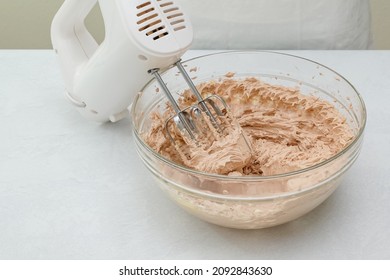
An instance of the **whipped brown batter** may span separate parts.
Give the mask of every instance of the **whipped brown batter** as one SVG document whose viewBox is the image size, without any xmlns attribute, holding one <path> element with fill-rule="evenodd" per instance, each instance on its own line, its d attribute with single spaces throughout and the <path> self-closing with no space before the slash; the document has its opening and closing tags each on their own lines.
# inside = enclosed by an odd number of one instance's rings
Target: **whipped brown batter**
<svg viewBox="0 0 390 280">
<path fill-rule="evenodd" d="M 196 170 L 224 175 L 276 175 L 309 167 L 328 159 L 339 152 L 353 140 L 353 135 L 345 119 L 333 105 L 316 97 L 303 95 L 298 89 L 268 84 L 255 78 L 237 79 L 229 77 L 223 80 L 204 83 L 197 86 L 202 95 L 217 94 L 223 97 L 230 107 L 231 113 L 239 122 L 252 148 L 252 153 L 248 150 L 238 130 L 233 130 L 228 135 L 213 143 L 212 147 L 190 145 L 184 148 L 191 154 L 188 160 L 180 156 L 174 146 L 165 134 L 164 127 L 165 121 L 173 112 L 169 109 L 162 114 L 154 112 L 152 116 L 152 127 L 144 136 L 146 143 L 158 153 L 175 162 Z M 195 97 L 187 90 L 179 101 L 183 108 L 196 102 Z"/>
</svg>

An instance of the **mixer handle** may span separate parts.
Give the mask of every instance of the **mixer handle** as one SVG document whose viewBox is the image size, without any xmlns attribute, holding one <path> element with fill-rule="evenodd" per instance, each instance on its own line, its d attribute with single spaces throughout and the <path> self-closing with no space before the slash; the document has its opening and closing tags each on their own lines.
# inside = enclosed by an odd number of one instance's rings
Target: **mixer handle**
<svg viewBox="0 0 390 280">
<path fill-rule="evenodd" d="M 72 94 L 73 90 L 74 79 L 80 67 L 89 60 L 89 59 L 95 52 L 99 46 L 91 34 L 90 34 L 85 26 L 84 21 L 89 13 L 96 4 L 98 0 L 66 0 L 52 21 L 51 32 L 52 43 L 55 51 L 58 55 L 68 94 Z"/>
</svg>

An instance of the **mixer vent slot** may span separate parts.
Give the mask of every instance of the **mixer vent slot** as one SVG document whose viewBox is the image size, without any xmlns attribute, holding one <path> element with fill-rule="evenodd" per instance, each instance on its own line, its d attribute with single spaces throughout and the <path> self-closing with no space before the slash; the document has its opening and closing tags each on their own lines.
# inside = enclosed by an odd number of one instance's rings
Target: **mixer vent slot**
<svg viewBox="0 0 390 280">
<path fill-rule="evenodd" d="M 137 15 L 138 19 L 137 23 L 139 27 L 139 31 L 144 33 L 148 37 L 150 36 L 153 40 L 157 40 L 169 34 L 168 33 L 165 26 L 163 25 L 161 20 L 157 18 L 158 16 L 155 10 L 151 5 L 150 0 L 141 4 L 136 7 L 139 11 Z"/>
<path fill-rule="evenodd" d="M 150 5 L 152 3 L 150 2 L 145 2 L 141 4 L 136 7 L 137 9 L 141 9 L 145 7 Z"/>
<path fill-rule="evenodd" d="M 163 8 L 168 6 L 173 5 L 173 2 L 163 2 L 165 3 L 161 3 L 160 6 L 161 7 Z"/>
<path fill-rule="evenodd" d="M 153 40 L 157 40 L 161 38 L 166 36 L 167 34 L 168 36 L 168 31 L 167 33 L 166 31 L 162 33 L 157 35 L 158 36 L 153 37 Z"/>
<path fill-rule="evenodd" d="M 154 8 L 152 7 L 150 8 L 149 8 L 145 10 L 144 10 L 137 14 L 138 18 L 139 17 L 149 14 L 149 13 L 154 11 Z"/>
<path fill-rule="evenodd" d="M 152 22 L 151 22 L 145 25 L 140 28 L 139 27 L 139 31 L 143 31 L 151 27 L 160 23 L 161 23 L 161 20 L 157 20 Z M 151 34 L 150 32 L 152 31 L 149 31 L 145 34 L 149 35 Z"/>
<path fill-rule="evenodd" d="M 184 17 L 183 13 L 180 11 L 178 7 L 174 6 L 174 2 L 167 0 L 158 0 L 160 3 L 161 1 L 160 6 L 163 10 L 174 31 L 178 31 L 186 28 Z"/>
</svg>

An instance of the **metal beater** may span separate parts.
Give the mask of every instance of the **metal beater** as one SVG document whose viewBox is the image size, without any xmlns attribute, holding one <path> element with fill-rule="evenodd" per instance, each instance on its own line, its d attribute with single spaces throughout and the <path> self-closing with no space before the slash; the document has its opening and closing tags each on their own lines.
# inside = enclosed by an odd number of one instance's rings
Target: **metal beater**
<svg viewBox="0 0 390 280">
<path fill-rule="evenodd" d="M 180 139 L 190 145 L 195 144 L 198 146 L 203 145 L 209 147 L 222 136 L 226 136 L 232 129 L 239 129 L 239 132 L 244 139 L 249 150 L 251 150 L 250 145 L 237 121 L 232 116 L 229 112 L 228 106 L 223 98 L 217 95 L 213 94 L 205 98 L 203 98 L 185 69 L 180 59 L 174 64 L 178 69 L 192 93 L 196 98 L 198 102 L 188 107 L 181 109 L 159 73 L 159 69 L 155 68 L 147 71 L 153 75 L 162 89 L 171 104 L 175 114 L 166 120 L 164 129 L 170 140 L 176 147 L 180 145 L 174 130 L 178 130 L 180 134 Z M 172 129 L 172 122 L 175 128 Z"/>
</svg>

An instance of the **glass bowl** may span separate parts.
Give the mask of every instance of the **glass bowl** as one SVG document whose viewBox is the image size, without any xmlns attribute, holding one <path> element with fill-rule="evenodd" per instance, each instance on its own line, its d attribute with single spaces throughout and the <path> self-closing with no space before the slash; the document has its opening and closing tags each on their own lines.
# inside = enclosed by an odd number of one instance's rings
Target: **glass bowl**
<svg viewBox="0 0 390 280">
<path fill-rule="evenodd" d="M 250 52 L 226 52 L 197 57 L 183 63 L 197 83 L 224 78 L 228 72 L 235 72 L 235 78 L 256 77 L 267 83 L 292 87 L 299 87 L 302 94 L 313 95 L 330 102 L 336 107 L 349 123 L 355 137 L 353 141 L 339 153 L 325 161 L 310 167 L 296 171 L 272 176 L 227 176 L 203 173 L 190 169 L 164 158 L 147 145 L 142 136 L 151 125 L 150 113 L 165 107 L 167 100 L 162 93 L 157 93 L 158 83 L 152 79 L 135 98 L 132 109 L 133 130 L 137 151 L 147 168 L 151 171 L 157 183 L 172 200 L 193 215 L 208 222 L 231 228 L 252 229 L 271 227 L 291 221 L 309 212 L 328 198 L 339 185 L 345 173 L 358 157 L 362 142 L 366 119 L 365 105 L 360 95 L 348 81 L 336 72 L 318 63 L 296 56 L 274 52 L 252 51 Z M 188 87 L 175 68 L 170 68 L 162 73 L 162 77 L 177 98 Z"/>
</svg>

